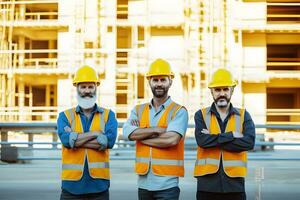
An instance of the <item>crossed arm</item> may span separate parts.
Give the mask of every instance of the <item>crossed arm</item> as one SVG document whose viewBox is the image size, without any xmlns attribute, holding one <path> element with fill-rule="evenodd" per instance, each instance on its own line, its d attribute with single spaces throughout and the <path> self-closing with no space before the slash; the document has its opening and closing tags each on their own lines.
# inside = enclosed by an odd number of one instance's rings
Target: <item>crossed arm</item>
<svg viewBox="0 0 300 200">
<path fill-rule="evenodd" d="M 201 111 L 198 111 L 195 115 L 195 136 L 198 146 L 204 148 L 219 147 L 225 150 L 233 152 L 240 152 L 249 150 L 253 149 L 255 141 L 255 126 L 248 112 L 245 112 L 245 120 L 243 126 L 243 133 L 235 132 L 236 131 L 230 132 L 226 132 L 218 134 L 210 134 L 206 127 Z"/>
<path fill-rule="evenodd" d="M 71 127 L 69 122 L 64 112 L 61 112 L 57 120 L 57 133 L 61 141 L 63 146 L 67 148 L 87 148 L 99 150 L 104 150 L 108 148 L 110 149 L 113 148 L 117 135 L 117 126 L 118 124 L 115 115 L 111 110 L 109 113 L 108 120 L 105 126 L 105 129 L 103 133 L 99 131 L 92 131 L 86 132 L 83 134 L 79 134 L 75 132 L 69 127 Z"/>
<path fill-rule="evenodd" d="M 74 144 L 74 148 L 85 148 L 96 149 L 100 149 L 101 146 L 97 140 L 97 137 L 103 132 L 99 131 L 92 131 L 82 134 L 78 134 L 77 138 Z M 73 130 L 69 127 L 68 126 L 64 127 L 64 129 L 65 131 L 71 133 L 72 131 Z"/>
<path fill-rule="evenodd" d="M 155 127 L 151 127 L 149 128 L 139 128 L 134 131 L 129 135 L 129 139 L 132 140 L 136 140 L 140 141 L 144 144 L 153 147 L 165 148 L 169 147 L 174 146 L 180 141 L 181 137 L 177 132 L 169 131 L 171 132 L 166 132 L 166 128 Z M 132 120 L 131 123 L 134 127 L 135 126 L 139 127 L 139 121 L 137 120 Z"/>
<path fill-rule="evenodd" d="M 77 148 L 87 148 L 96 149 L 100 149 L 101 146 L 97 140 L 97 138 L 100 134 L 104 134 L 100 131 L 92 131 L 82 134 L 78 134 L 77 138 L 74 144 L 74 147 Z M 68 126 L 64 127 L 64 129 L 65 131 L 71 133 L 72 131 L 73 130 L 69 127 Z"/>
</svg>

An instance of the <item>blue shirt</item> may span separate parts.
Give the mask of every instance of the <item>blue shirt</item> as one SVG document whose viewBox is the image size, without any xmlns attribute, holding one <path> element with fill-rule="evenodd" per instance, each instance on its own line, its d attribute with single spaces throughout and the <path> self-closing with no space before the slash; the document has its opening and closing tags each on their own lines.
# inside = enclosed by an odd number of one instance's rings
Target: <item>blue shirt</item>
<svg viewBox="0 0 300 200">
<path fill-rule="evenodd" d="M 88 169 L 88 165 L 87 160 L 85 160 L 83 176 L 79 181 L 68 181 L 62 180 L 62 189 L 63 189 L 73 194 L 80 194 L 95 193 L 102 192 L 108 189 L 110 185 L 110 181 L 103 179 L 95 179 L 90 176 Z M 68 133 L 70 132 L 65 132 L 64 127 L 71 127 L 64 112 L 60 112 L 57 122 L 58 134 L 63 146 L 67 148 L 73 148 L 78 134 L 74 132 Z M 110 109 L 108 119 L 105 126 L 104 134 L 107 138 L 107 148 L 112 148 L 115 142 L 117 134 L 117 128 L 118 124 L 114 113 Z M 80 117 L 84 132 L 88 132 L 90 128 L 93 117 L 96 112 L 102 113 L 104 111 L 100 106 L 95 105 L 91 115 L 89 118 L 86 117 L 78 105 L 76 108 L 76 112 L 80 114 Z M 97 138 L 97 139 L 100 144 L 101 137 Z"/>
<path fill-rule="evenodd" d="M 146 175 L 139 175 L 138 180 L 138 187 L 144 189 L 151 191 L 163 190 L 178 186 L 178 177 L 170 176 L 160 176 L 153 174 L 151 166 L 148 172 Z M 181 108 L 174 117 L 169 123 L 166 131 L 168 132 L 172 131 L 184 136 L 187 129 L 188 121 L 188 114 L 185 108 Z M 150 110 L 150 127 L 156 127 L 159 120 L 165 109 L 172 101 L 170 97 L 155 111 L 152 101 L 149 106 Z M 139 127 L 131 125 L 131 120 L 138 119 L 135 107 L 131 112 L 131 114 L 129 118 L 123 127 L 123 137 L 129 139 L 130 134 L 135 130 L 139 128 Z"/>
</svg>

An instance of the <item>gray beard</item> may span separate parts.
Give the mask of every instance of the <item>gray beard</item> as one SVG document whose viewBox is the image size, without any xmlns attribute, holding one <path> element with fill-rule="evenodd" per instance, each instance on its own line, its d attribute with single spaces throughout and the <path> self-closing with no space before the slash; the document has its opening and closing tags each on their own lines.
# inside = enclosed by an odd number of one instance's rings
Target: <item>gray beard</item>
<svg viewBox="0 0 300 200">
<path fill-rule="evenodd" d="M 226 100 L 228 99 L 224 100 L 226 99 L 222 100 L 224 99 L 216 101 L 215 100 L 215 104 L 220 108 L 224 108 L 228 106 L 229 102 L 229 101 Z"/>
<path fill-rule="evenodd" d="M 78 94 L 77 93 L 77 98 L 78 104 L 81 108 L 86 109 L 92 108 L 95 104 L 97 96 L 98 95 L 95 95 L 91 98 L 86 98 L 82 97 Z"/>
</svg>

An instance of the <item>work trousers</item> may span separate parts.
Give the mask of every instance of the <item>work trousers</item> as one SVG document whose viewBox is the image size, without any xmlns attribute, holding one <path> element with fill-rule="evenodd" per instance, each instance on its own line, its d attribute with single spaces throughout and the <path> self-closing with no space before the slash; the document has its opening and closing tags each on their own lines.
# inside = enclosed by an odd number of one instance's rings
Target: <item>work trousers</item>
<svg viewBox="0 0 300 200">
<path fill-rule="evenodd" d="M 138 191 L 138 199 L 141 200 L 177 200 L 179 199 L 180 191 L 179 187 L 174 187 L 168 189 L 156 191 L 151 191 L 139 188 Z"/>
<path fill-rule="evenodd" d="M 109 200 L 109 190 L 104 191 L 99 193 L 93 193 L 89 194 L 75 195 L 68 192 L 64 190 L 62 190 L 60 198 L 60 200 Z"/>
<path fill-rule="evenodd" d="M 225 193 L 217 193 L 209 192 L 197 191 L 197 192 L 196 196 L 197 200 L 246 200 L 246 194 L 245 192 L 241 192 Z"/>
</svg>

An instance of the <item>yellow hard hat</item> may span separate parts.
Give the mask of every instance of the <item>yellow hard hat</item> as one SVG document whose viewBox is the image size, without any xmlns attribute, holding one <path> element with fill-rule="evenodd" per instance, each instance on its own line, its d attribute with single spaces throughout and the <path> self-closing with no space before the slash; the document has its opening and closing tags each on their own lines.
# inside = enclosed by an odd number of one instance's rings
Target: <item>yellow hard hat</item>
<svg viewBox="0 0 300 200">
<path fill-rule="evenodd" d="M 86 65 L 81 67 L 80 67 L 77 71 L 73 80 L 73 84 L 74 86 L 79 83 L 90 82 L 95 82 L 98 86 L 100 83 L 100 79 L 99 81 L 98 75 L 94 69 L 91 67 Z"/>
<path fill-rule="evenodd" d="M 171 70 L 170 64 L 166 61 L 162 59 L 156 59 L 150 66 L 149 70 L 146 75 L 147 79 L 148 79 L 153 76 L 157 76 L 164 75 L 171 76 L 171 78 L 174 78 L 174 74 Z"/>
<path fill-rule="evenodd" d="M 220 87 L 229 87 L 233 86 L 233 87 L 237 85 L 237 81 L 232 78 L 232 74 L 227 69 L 221 68 L 217 70 L 216 70 L 212 76 L 212 78 L 208 86 L 209 88 Z"/>
</svg>

